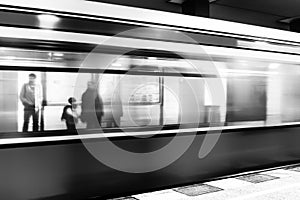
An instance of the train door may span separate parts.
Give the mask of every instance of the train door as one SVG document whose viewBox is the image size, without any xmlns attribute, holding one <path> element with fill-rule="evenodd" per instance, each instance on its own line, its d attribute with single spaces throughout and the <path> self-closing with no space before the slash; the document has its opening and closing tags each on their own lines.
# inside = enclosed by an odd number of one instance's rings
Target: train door
<svg viewBox="0 0 300 200">
<path fill-rule="evenodd" d="M 280 82 L 282 87 L 278 92 L 282 93 L 281 94 L 281 103 L 280 101 L 281 107 L 281 116 L 282 122 L 296 122 L 300 121 L 300 92 L 299 88 L 300 82 L 299 76 L 300 72 L 299 66 L 295 65 L 284 65 L 279 68 L 279 69 L 281 76 L 281 82 Z M 280 79 L 279 80 L 276 81 L 280 81 Z"/>
<path fill-rule="evenodd" d="M 226 121 L 229 122 L 254 121 L 266 121 L 266 77 L 252 76 L 231 76 L 227 81 L 227 112 Z"/>
</svg>

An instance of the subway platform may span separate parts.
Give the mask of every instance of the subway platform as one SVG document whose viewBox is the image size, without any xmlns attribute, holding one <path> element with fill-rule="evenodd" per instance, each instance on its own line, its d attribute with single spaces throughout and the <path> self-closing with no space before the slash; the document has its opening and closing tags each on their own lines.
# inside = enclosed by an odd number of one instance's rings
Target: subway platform
<svg viewBox="0 0 300 200">
<path fill-rule="evenodd" d="M 115 200 L 226 200 L 291 200 L 295 200 L 300 199 L 300 165 L 297 166 L 280 168 L 262 172 L 238 176 L 233 178 L 229 178 L 196 184 L 158 191 L 140 194 L 114 199 Z"/>
</svg>

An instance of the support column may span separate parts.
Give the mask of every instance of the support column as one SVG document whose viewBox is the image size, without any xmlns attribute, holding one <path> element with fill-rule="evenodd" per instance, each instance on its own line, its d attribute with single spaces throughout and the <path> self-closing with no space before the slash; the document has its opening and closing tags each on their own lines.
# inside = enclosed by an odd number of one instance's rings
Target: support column
<svg viewBox="0 0 300 200">
<path fill-rule="evenodd" d="M 290 23 L 290 31 L 299 32 L 300 32 L 300 18 L 295 18 L 297 19 L 293 19 Z"/>
<path fill-rule="evenodd" d="M 185 14 L 189 15 L 205 17 L 209 17 L 209 0 L 185 0 L 182 4 L 182 13 Z"/>
</svg>

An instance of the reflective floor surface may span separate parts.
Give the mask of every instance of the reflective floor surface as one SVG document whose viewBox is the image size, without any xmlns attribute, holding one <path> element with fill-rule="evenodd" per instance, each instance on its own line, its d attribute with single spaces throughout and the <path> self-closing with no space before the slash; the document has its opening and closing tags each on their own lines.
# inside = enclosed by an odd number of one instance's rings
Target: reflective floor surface
<svg viewBox="0 0 300 200">
<path fill-rule="evenodd" d="M 248 175 L 244 175 L 237 177 L 213 181 L 170 189 L 135 195 L 128 197 L 117 198 L 120 200 L 132 200 L 136 199 L 141 200 L 159 200 L 163 199 L 174 200 L 222 200 L 226 199 L 231 200 L 270 200 L 289 200 L 300 199 L 300 167 L 288 167 L 290 168 L 285 168 Z"/>
</svg>

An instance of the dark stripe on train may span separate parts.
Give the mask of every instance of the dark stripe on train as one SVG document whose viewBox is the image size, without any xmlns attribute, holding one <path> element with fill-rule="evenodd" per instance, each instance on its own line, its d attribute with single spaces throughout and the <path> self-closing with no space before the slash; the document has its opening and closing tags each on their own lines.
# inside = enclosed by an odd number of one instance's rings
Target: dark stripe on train
<svg viewBox="0 0 300 200">
<path fill-rule="evenodd" d="M 206 78 L 216 78 L 219 76 L 215 75 L 207 74 L 185 73 L 177 72 L 179 73 L 171 72 L 159 72 L 139 71 L 118 70 L 110 69 L 106 69 L 86 68 L 75 68 L 67 67 L 69 68 L 41 67 L 34 67 L 14 66 L 0 66 L 0 70 L 15 71 L 29 71 L 50 72 L 59 72 L 80 73 L 89 73 L 110 74 L 119 74 L 134 75 L 155 76 L 162 76 L 181 77 L 185 77 Z"/>
<path fill-rule="evenodd" d="M 65 140 L 47 141 L 39 142 L 41 141 L 35 142 L 3 144 L 0 145 L 0 149 L 13 148 L 17 148 L 37 146 L 60 145 L 65 144 L 82 143 L 82 140 L 89 142 L 102 141 L 100 140 L 108 139 L 113 142 L 113 141 L 128 140 L 146 140 L 150 138 L 142 138 L 131 136 L 125 135 L 123 136 L 119 136 L 100 138 L 93 138 L 83 139 L 77 138 Z M 49 131 L 26 133 L 18 132 L 20 133 L 8 133 L 3 135 L 2 139 L 15 138 L 29 138 L 59 136 L 71 136 L 78 135 L 77 131 L 57 130 L 59 131 Z M 290 125 L 275 126 L 255 127 L 250 127 L 238 128 L 226 129 L 222 130 L 221 134 L 229 134 L 234 133 L 241 132 L 241 134 L 246 134 L 250 132 L 254 132 L 252 133 L 256 135 L 255 131 L 266 130 L 273 130 L 295 128 L 300 127 L 300 124 L 292 124 Z M 169 138 L 186 136 L 193 135 L 199 135 L 212 134 L 219 133 L 219 131 L 204 131 L 190 132 L 187 130 L 186 132 L 176 133 L 176 129 L 165 129 L 160 127 L 156 127 L 162 130 L 174 130 L 174 133 L 159 134 L 155 134 L 150 137 L 153 138 L 162 138 L 166 137 Z M 111 130 L 103 129 L 104 132 L 109 133 L 109 132 L 113 133 L 118 132 L 119 129 Z M 97 133 L 97 130 L 86 130 L 86 134 L 93 134 Z M 141 128 L 137 129 L 141 131 L 139 132 L 148 131 L 152 130 L 141 130 Z M 82 133 L 79 135 L 84 135 L 85 132 L 82 128 Z M 156 128 L 152 131 L 158 130 Z"/>
</svg>

